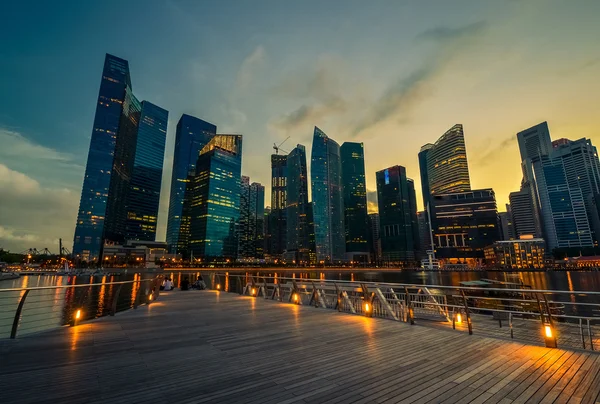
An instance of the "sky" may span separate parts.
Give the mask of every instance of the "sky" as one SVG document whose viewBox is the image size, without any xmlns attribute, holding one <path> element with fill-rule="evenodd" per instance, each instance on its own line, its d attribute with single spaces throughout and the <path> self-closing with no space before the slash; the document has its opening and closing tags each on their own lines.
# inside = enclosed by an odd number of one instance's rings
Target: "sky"
<svg viewBox="0 0 600 404">
<path fill-rule="evenodd" d="M 24 0 L 4 2 L 0 27 L 0 247 L 17 252 L 33 247 L 58 251 L 58 238 L 71 248 L 105 52 L 129 60 L 134 95 L 170 111 L 157 240 L 164 240 L 176 122 L 184 112 L 216 124 L 219 132 L 244 134 L 243 174 L 266 186 L 266 206 L 270 200 L 270 156 L 274 146 L 290 136 L 281 149 L 291 150 L 296 144 L 305 144 L 309 157 L 314 125 L 338 142 L 364 142 L 370 211 L 376 210 L 375 172 L 393 165 L 405 165 L 409 177 L 414 179 L 422 208 L 417 152 L 423 144 L 433 142 L 457 122 L 464 126 L 472 188 L 494 188 L 500 212 L 504 210 L 510 192 L 518 190 L 521 179 L 516 132 L 548 120 L 552 138 L 588 138 L 600 145 L 600 23 L 600 1 L 594 0 L 456 0 L 388 1 L 320 0 L 188 1 L 178 0 L 82 1 L 43 2 Z"/>
</svg>

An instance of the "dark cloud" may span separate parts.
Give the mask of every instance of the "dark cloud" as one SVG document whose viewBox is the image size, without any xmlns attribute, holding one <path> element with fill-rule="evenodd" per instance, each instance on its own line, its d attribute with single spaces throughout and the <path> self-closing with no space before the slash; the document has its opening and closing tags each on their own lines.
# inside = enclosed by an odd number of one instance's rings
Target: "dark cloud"
<svg viewBox="0 0 600 404">
<path fill-rule="evenodd" d="M 417 35 L 416 40 L 429 40 L 439 42 L 455 41 L 459 39 L 467 38 L 479 35 L 485 30 L 487 29 L 487 23 L 483 21 L 481 21 L 461 27 L 438 27 L 427 30 Z"/>
<path fill-rule="evenodd" d="M 406 123 L 410 121 L 414 109 L 434 91 L 435 81 L 453 59 L 459 56 L 465 47 L 474 39 L 479 38 L 488 25 L 484 21 L 465 26 L 456 28 L 440 27 L 425 31 L 418 35 L 416 39 L 432 41 L 437 45 L 432 55 L 423 62 L 421 66 L 408 75 L 400 78 L 386 90 L 380 98 L 370 105 L 365 114 L 356 124 L 352 133 L 355 137 L 381 122 L 394 116 L 399 123 Z"/>
<path fill-rule="evenodd" d="M 499 152 L 503 151 L 505 148 L 510 146 L 518 140 L 515 134 L 505 139 L 495 146 L 485 152 L 477 161 L 480 166 L 486 165 L 492 161 L 497 160 Z"/>
<path fill-rule="evenodd" d="M 347 106 L 346 102 L 340 98 L 332 98 L 326 102 L 309 105 L 305 104 L 291 112 L 276 119 L 272 124 L 276 128 L 280 130 L 287 131 L 306 126 L 313 126 L 319 123 L 319 121 L 330 115 L 344 112 Z"/>
</svg>

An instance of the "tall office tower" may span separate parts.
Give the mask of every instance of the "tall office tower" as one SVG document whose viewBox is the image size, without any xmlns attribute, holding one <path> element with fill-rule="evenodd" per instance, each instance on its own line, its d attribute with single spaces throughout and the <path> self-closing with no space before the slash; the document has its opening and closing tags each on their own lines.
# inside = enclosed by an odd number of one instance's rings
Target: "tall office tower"
<svg viewBox="0 0 600 404">
<path fill-rule="evenodd" d="M 306 153 L 304 145 L 298 145 L 287 155 L 287 183 L 286 192 L 287 198 L 286 215 L 287 223 L 286 248 L 285 257 L 287 262 L 294 262 L 297 264 L 307 264 L 314 263 L 315 251 L 314 241 L 311 244 L 311 233 L 314 234 L 312 220 L 312 205 L 308 201 L 308 186 Z"/>
<path fill-rule="evenodd" d="M 240 209 L 238 231 L 237 237 L 238 239 L 238 250 L 237 255 L 239 259 L 246 259 L 253 258 L 253 240 L 251 236 L 251 218 L 250 198 L 251 200 L 250 191 L 250 178 L 247 176 L 241 176 L 240 195 Z"/>
<path fill-rule="evenodd" d="M 522 186 L 520 191 L 513 192 L 509 194 L 509 198 L 511 210 L 510 214 L 511 216 L 513 227 L 513 232 L 515 239 L 519 239 L 522 236 L 527 235 L 531 235 L 535 238 L 542 238 L 543 234 L 537 208 L 534 204 L 534 200 L 532 193 L 531 185 L 529 183 L 525 182 Z"/>
<path fill-rule="evenodd" d="M 128 200 L 125 234 L 126 239 L 130 239 L 149 241 L 155 241 L 158 211 L 159 207 L 168 119 L 169 112 L 147 101 L 142 101 L 141 114 L 137 134 L 136 148 Z"/>
<path fill-rule="evenodd" d="M 408 193 L 408 205 L 411 217 L 411 225 L 413 244 L 413 249 L 415 252 L 415 258 L 418 262 L 421 258 L 421 242 L 419 230 L 419 225 L 417 213 L 416 192 L 415 193 L 414 181 L 411 179 L 407 179 Z"/>
<path fill-rule="evenodd" d="M 209 261 L 235 260 L 237 253 L 237 227 L 240 217 L 240 191 L 242 148 L 242 135 L 226 135 L 220 134 L 215 136 L 201 149 L 196 166 L 196 172 L 191 181 L 190 211 L 191 215 L 190 238 L 190 250 L 194 257 Z"/>
<path fill-rule="evenodd" d="M 414 196 L 414 185 L 411 180 L 407 178 L 405 168 L 401 166 L 395 166 L 376 172 L 380 230 L 382 257 L 383 261 L 390 263 L 401 264 L 413 263 L 416 259 L 415 252 L 415 244 L 413 226 L 416 216 L 416 201 L 411 201 Z"/>
<path fill-rule="evenodd" d="M 346 252 L 347 256 L 352 260 L 360 260 L 368 263 L 370 250 L 368 240 L 369 239 L 365 174 L 364 147 L 362 143 L 344 142 L 340 148 L 341 158 L 343 193 L 344 213 Z"/>
<path fill-rule="evenodd" d="M 74 239 L 73 254 L 84 261 L 94 261 L 98 259 L 102 243 L 109 190 L 113 165 L 115 148 L 127 89 L 131 89 L 128 61 L 107 54 L 104 63 L 90 145 L 80 201 Z"/>
<path fill-rule="evenodd" d="M 270 239 L 270 246 L 266 252 L 270 256 L 275 259 L 281 256 L 286 248 L 286 235 L 287 231 L 286 222 L 286 199 L 287 177 L 287 155 L 272 154 L 271 157 L 271 170 L 272 174 L 271 191 L 271 213 L 269 217 Z"/>
<path fill-rule="evenodd" d="M 238 237 L 238 259 L 252 261 L 264 258 L 264 186 L 255 182 L 251 184 L 248 176 L 241 176 L 240 199 L 240 215 Z"/>
<path fill-rule="evenodd" d="M 480 260 L 484 259 L 484 248 L 501 239 L 498 221 L 497 208 L 494 191 L 490 189 L 482 189 L 464 192 L 431 196 L 436 218 L 431 220 L 435 224 L 433 231 L 436 257 L 452 264 L 463 264 L 478 265 Z"/>
<path fill-rule="evenodd" d="M 596 245 L 600 239 L 600 221 L 596 212 L 595 196 L 600 194 L 600 162 L 597 151 L 589 139 L 583 138 L 578 140 L 573 141 L 566 139 L 562 139 L 552 142 L 553 148 L 551 155 L 553 159 L 560 159 L 563 163 L 568 184 L 570 189 L 581 189 L 589 222 Z"/>
<path fill-rule="evenodd" d="M 463 128 L 461 124 L 456 124 L 436 141 L 434 145 L 425 145 L 427 164 L 426 176 L 428 180 L 429 188 L 429 195 L 435 195 L 470 191 L 471 187 Z M 423 175 L 423 169 L 420 174 Z"/>
<path fill-rule="evenodd" d="M 368 216 L 369 225 L 370 233 L 370 245 L 371 261 L 378 264 L 381 260 L 381 247 L 380 228 L 379 213 L 369 213 Z"/>
<path fill-rule="evenodd" d="M 431 250 L 431 245 L 429 231 L 429 226 L 427 218 L 427 211 L 418 211 L 417 214 L 418 229 L 421 249 L 424 254 L 427 250 Z"/>
<path fill-rule="evenodd" d="M 168 112 L 145 101 L 140 104 L 132 92 L 128 61 L 106 54 L 87 163 L 74 238 L 73 254 L 84 261 L 97 261 L 102 253 L 102 248 L 105 242 L 121 242 L 128 239 L 147 238 L 154 238 L 157 214 L 153 204 L 155 192 L 160 193 L 160 172 L 157 184 L 155 176 L 146 177 L 145 167 L 162 167 L 166 126 L 161 120 Z M 147 201 L 140 202 L 138 191 L 141 186 L 150 194 Z M 149 137 L 158 143 L 156 147 L 160 150 L 162 142 L 163 153 L 155 153 L 154 145 L 147 145 Z M 159 121 L 148 124 L 148 119 L 156 119 Z M 145 121 L 140 123 L 140 114 Z"/>
<path fill-rule="evenodd" d="M 516 238 L 514 232 L 514 228 L 512 220 L 512 215 L 509 203 L 506 205 L 507 211 L 505 212 L 499 212 L 498 215 L 499 216 L 502 240 L 513 240 Z"/>
<path fill-rule="evenodd" d="M 531 163 L 531 168 L 526 168 L 534 174 L 535 194 L 539 196 L 541 216 L 547 250 L 551 251 L 556 248 L 593 247 L 593 241 L 582 191 L 579 187 L 571 188 L 567 179 L 566 171 L 562 159 L 542 156 L 537 158 L 525 160 Z"/>
<path fill-rule="evenodd" d="M 430 203 L 430 196 L 431 194 L 429 184 L 428 164 L 427 157 L 429 152 L 434 146 L 433 144 L 429 143 L 422 146 L 418 155 L 420 174 L 421 185 L 424 208 L 426 211 Z"/>
<path fill-rule="evenodd" d="M 521 159 L 521 161 L 531 158 L 539 157 L 541 155 L 549 155 L 552 150 L 552 144 L 547 123 L 546 121 L 518 133 L 517 134 L 517 138 Z"/>
<path fill-rule="evenodd" d="M 266 206 L 264 210 L 263 221 L 263 226 L 264 238 L 263 249 L 265 258 L 269 257 L 269 251 L 271 251 L 271 233 L 270 222 L 271 210 L 270 206 Z"/>
<path fill-rule="evenodd" d="M 183 114 L 177 124 L 170 194 L 166 240 L 171 253 L 187 256 L 188 244 L 190 231 L 189 200 L 186 207 L 186 189 L 191 177 L 195 175 L 197 161 L 201 150 L 215 135 L 217 129 L 215 125 L 189 115 Z M 184 214 L 184 207 L 187 213 Z"/>
<path fill-rule="evenodd" d="M 130 87 L 126 87 L 125 94 L 117 138 L 115 145 L 113 163 L 108 196 L 104 229 L 104 242 L 121 243 L 125 242 L 125 223 L 127 219 L 127 205 L 136 147 L 137 132 L 141 109 L 141 105 L 131 91 Z"/>
<path fill-rule="evenodd" d="M 313 214 L 314 219 L 316 250 L 317 261 L 326 263 L 343 261 L 345 253 L 344 216 L 343 207 L 340 150 L 339 145 L 316 126 L 314 132 L 311 157 L 311 185 L 314 208 Z"/>
</svg>

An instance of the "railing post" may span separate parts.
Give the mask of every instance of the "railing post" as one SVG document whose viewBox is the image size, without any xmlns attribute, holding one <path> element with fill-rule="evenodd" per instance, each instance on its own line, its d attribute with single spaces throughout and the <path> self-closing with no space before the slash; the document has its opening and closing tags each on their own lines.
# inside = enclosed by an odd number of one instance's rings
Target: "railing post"
<svg viewBox="0 0 600 404">
<path fill-rule="evenodd" d="M 465 291 L 461 289 L 461 294 L 463 298 L 463 301 L 465 309 L 467 320 L 468 329 L 469 335 L 473 334 L 472 328 L 472 324 L 471 320 L 470 313 L 466 296 L 464 292 Z"/>
<path fill-rule="evenodd" d="M 17 331 L 21 314 L 26 298 L 29 293 L 30 289 L 26 289 L 24 293 L 20 300 L 19 304 L 15 313 L 15 317 L 14 318 L 10 337 L 11 339 L 15 339 L 17 334 Z"/>
<path fill-rule="evenodd" d="M 405 303 L 407 310 L 408 314 L 408 318 L 410 322 L 411 325 L 414 325 L 414 309 L 413 305 L 412 300 L 410 297 L 408 288 L 406 286 L 404 287 L 405 291 Z"/>
<path fill-rule="evenodd" d="M 110 316 L 114 316 L 116 312 L 116 309 L 119 295 L 122 288 L 123 284 L 120 284 L 117 289 L 114 295 L 111 303 L 111 307 Z"/>
<path fill-rule="evenodd" d="M 594 351 L 593 336 L 592 329 L 590 324 L 590 320 L 589 318 L 587 319 L 588 335 L 590 339 L 590 348 L 593 352 Z"/>
<path fill-rule="evenodd" d="M 511 339 L 514 339 L 513 329 L 512 312 L 509 312 L 509 321 L 510 333 Z"/>
<path fill-rule="evenodd" d="M 583 330 L 583 322 L 581 317 L 579 320 L 580 334 L 583 348 L 585 351 L 586 347 L 585 338 Z"/>
<path fill-rule="evenodd" d="M 134 305 L 133 308 L 136 309 L 138 308 L 139 304 L 139 300 L 141 292 L 141 281 L 138 281 L 132 284 L 133 286 L 131 287 L 134 288 L 135 288 L 136 284 L 139 284 L 138 289 L 136 293 L 136 297 L 134 301 Z M 133 293 L 133 289 L 132 289 L 132 293 Z"/>
</svg>

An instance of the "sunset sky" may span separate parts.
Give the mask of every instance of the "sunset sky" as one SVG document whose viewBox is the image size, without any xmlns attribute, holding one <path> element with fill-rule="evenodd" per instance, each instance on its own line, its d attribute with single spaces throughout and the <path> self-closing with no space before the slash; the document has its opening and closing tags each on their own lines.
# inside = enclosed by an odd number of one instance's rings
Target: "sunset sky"
<svg viewBox="0 0 600 404">
<path fill-rule="evenodd" d="M 291 136 L 282 148 L 290 150 L 298 143 L 306 145 L 309 156 L 314 125 L 337 141 L 362 141 L 365 145 L 370 208 L 375 208 L 375 171 L 394 165 L 404 165 L 420 191 L 417 153 L 423 144 L 434 141 L 457 122 L 464 125 L 472 187 L 495 189 L 499 210 L 504 212 L 509 192 L 518 190 L 521 179 L 516 132 L 547 120 L 553 139 L 590 137 L 595 145 L 600 145 L 600 1 L 517 0 L 361 1 L 346 0 L 200 1 L 161 0 L 41 2 L 23 0 L 3 5 L 0 31 L 0 247 L 18 252 L 34 246 L 56 252 L 59 236 L 71 248 L 105 52 L 129 60 L 134 94 L 170 111 L 158 237 L 164 240 L 175 130 L 175 125 L 183 112 L 217 124 L 219 132 L 244 134 L 243 174 L 267 186 L 266 204 L 270 205 L 270 159 L 273 144 Z"/>
</svg>

